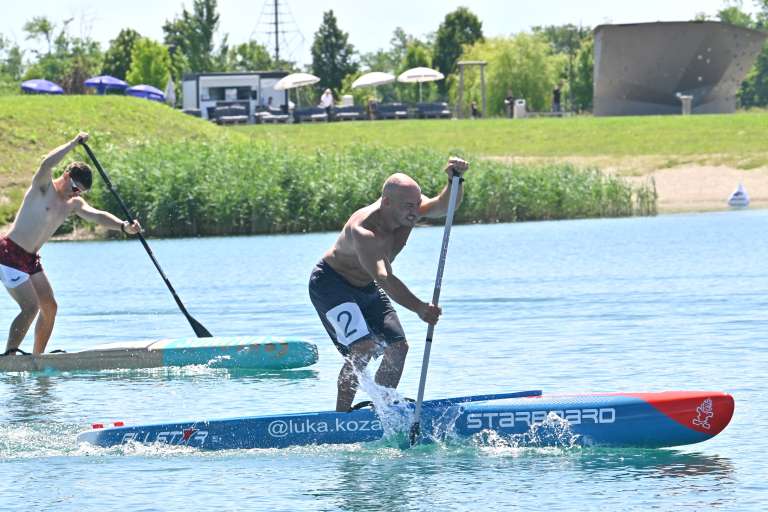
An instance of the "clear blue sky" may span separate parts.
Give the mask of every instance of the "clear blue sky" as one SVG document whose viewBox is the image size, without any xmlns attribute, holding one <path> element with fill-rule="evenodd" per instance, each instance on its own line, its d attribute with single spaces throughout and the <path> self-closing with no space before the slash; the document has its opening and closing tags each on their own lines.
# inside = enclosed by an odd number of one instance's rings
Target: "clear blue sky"
<svg viewBox="0 0 768 512">
<path fill-rule="evenodd" d="M 467 6 L 481 19 L 485 36 L 502 36 L 526 30 L 535 25 L 557 25 L 571 23 L 594 27 L 599 24 L 662 21 L 685 21 L 702 12 L 712 15 L 723 6 L 725 0 L 587 0 L 579 2 L 571 0 L 463 0 L 279 0 L 290 9 L 294 23 L 289 27 L 303 34 L 303 44 L 296 34 L 288 34 L 292 59 L 302 64 L 310 63 L 310 48 L 324 11 L 333 9 L 343 30 L 349 33 L 350 41 L 359 52 L 368 52 L 388 47 L 394 29 L 400 25 L 407 33 L 420 37 L 435 31 L 446 14 L 460 6 Z M 30 1 L 0 0 L 0 33 L 26 48 L 34 47 L 33 43 L 24 39 L 23 24 L 34 16 L 45 16 L 58 23 L 67 18 L 75 18 L 69 26 L 72 35 L 87 35 L 102 43 L 103 50 L 122 28 L 132 28 L 144 35 L 159 40 L 163 39 L 162 24 L 179 14 L 183 5 L 191 10 L 192 0 L 36 0 Z M 216 42 L 227 32 L 231 44 L 241 43 L 253 38 L 263 42 L 268 36 L 262 33 L 267 27 L 257 25 L 265 0 L 219 0 L 220 26 Z M 754 11 L 753 1 L 744 0 L 744 9 Z"/>
</svg>

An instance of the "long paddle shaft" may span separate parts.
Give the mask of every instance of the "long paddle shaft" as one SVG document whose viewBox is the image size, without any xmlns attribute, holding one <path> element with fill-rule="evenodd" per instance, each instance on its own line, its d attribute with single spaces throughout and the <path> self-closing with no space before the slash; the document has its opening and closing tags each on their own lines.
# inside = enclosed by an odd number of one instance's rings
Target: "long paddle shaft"
<svg viewBox="0 0 768 512">
<path fill-rule="evenodd" d="M 451 229 L 457 201 L 460 177 L 454 170 L 451 182 L 451 188 L 442 244 L 432 300 L 432 304 L 438 305 L 443 274 L 446 258 Z M 434 330 L 434 324 L 429 324 L 427 332 L 415 411 L 414 420 L 410 433 L 410 439 L 411 445 L 415 444 L 420 433 L 420 420 L 430 354 Z"/>
<path fill-rule="evenodd" d="M 140 232 L 136 234 L 172 295 L 179 308 L 190 324 L 197 337 L 212 337 L 212 334 L 201 324 L 190 315 L 181 301 L 172 285 L 161 268 L 146 240 Z M 81 141 L 82 145 L 85 149 L 110 191 L 116 199 L 128 220 L 132 223 L 135 218 L 130 212 L 121 198 L 113 187 L 111 181 L 87 143 Z"/>
</svg>

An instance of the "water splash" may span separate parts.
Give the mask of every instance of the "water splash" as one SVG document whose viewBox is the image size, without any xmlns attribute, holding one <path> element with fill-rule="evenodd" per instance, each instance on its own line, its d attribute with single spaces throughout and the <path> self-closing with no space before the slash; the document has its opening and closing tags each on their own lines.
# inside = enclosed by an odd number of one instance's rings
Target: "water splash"
<svg viewBox="0 0 768 512">
<path fill-rule="evenodd" d="M 422 435 L 435 443 L 453 442 L 459 439 L 456 434 L 455 427 L 456 422 L 464 412 L 464 407 L 460 405 L 438 409 L 443 411 L 436 415 L 432 415 L 427 412 L 429 419 L 428 427 Z"/>
<path fill-rule="evenodd" d="M 570 422 L 551 411 L 543 422 L 533 424 L 526 433 L 503 436 L 492 430 L 483 430 L 471 438 L 471 443 L 478 447 L 503 448 L 555 448 L 568 450 L 584 445 L 584 439 L 571 429 Z"/>
<path fill-rule="evenodd" d="M 414 413 L 413 408 L 407 406 L 408 400 L 395 389 L 377 384 L 365 368 L 362 372 L 358 372 L 357 376 L 360 384 L 360 389 L 368 394 L 373 404 L 373 408 L 382 423 L 385 439 L 396 438 L 401 434 L 408 432 L 414 420 Z"/>
</svg>

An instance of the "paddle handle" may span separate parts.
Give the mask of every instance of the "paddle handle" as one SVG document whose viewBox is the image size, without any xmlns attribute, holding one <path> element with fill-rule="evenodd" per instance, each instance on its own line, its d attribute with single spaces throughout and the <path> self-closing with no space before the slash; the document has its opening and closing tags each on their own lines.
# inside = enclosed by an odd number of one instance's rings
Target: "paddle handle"
<svg viewBox="0 0 768 512">
<path fill-rule="evenodd" d="M 455 212 L 458 195 L 459 186 L 461 177 L 454 169 L 451 180 L 451 188 L 441 249 L 433 293 L 432 304 L 437 306 L 440 298 L 441 288 L 451 229 Z M 411 429 L 411 444 L 415 444 L 417 438 L 420 432 L 420 420 L 427 373 L 433 338 L 435 328 L 435 324 L 430 324 L 427 331 L 426 340 L 423 357 L 413 425 Z"/>
<path fill-rule="evenodd" d="M 136 235 L 137 236 L 173 297 L 177 305 L 190 324 L 197 337 L 212 337 L 212 334 L 201 324 L 190 315 L 181 301 L 172 285 L 159 264 L 146 240 L 139 231 Z M 85 141 L 80 141 L 108 188 L 117 201 L 124 214 L 131 223 L 136 219 L 131 213 L 122 199 L 114 188 L 110 179 L 91 149 Z"/>
</svg>

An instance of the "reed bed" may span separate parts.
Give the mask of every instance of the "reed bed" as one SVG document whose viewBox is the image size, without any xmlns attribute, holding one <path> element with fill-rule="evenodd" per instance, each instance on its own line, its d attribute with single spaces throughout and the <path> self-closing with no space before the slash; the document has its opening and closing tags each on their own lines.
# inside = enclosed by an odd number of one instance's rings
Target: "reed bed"
<svg viewBox="0 0 768 512">
<path fill-rule="evenodd" d="M 385 178 L 396 171 L 406 172 L 420 183 L 424 194 L 434 196 L 446 185 L 447 177 L 443 170 L 448 155 L 433 150 L 362 145 L 341 151 L 319 151 L 309 154 L 266 143 L 214 143 L 188 141 L 169 144 L 145 144 L 123 151 L 114 151 L 101 158 L 119 193 L 143 223 L 149 235 L 167 237 L 308 232 L 339 229 L 353 211 L 377 199 Z M 654 183 L 633 186 L 619 178 L 605 175 L 596 169 L 581 169 L 568 165 L 524 166 L 488 161 L 463 155 L 473 163 L 465 184 L 465 199 L 455 218 L 458 223 L 479 222 L 483 223 L 615 216 L 652 215 L 656 213 L 656 197 Z M 97 185 L 91 200 L 99 206 L 118 212 L 117 204 L 103 185 Z"/>
</svg>

